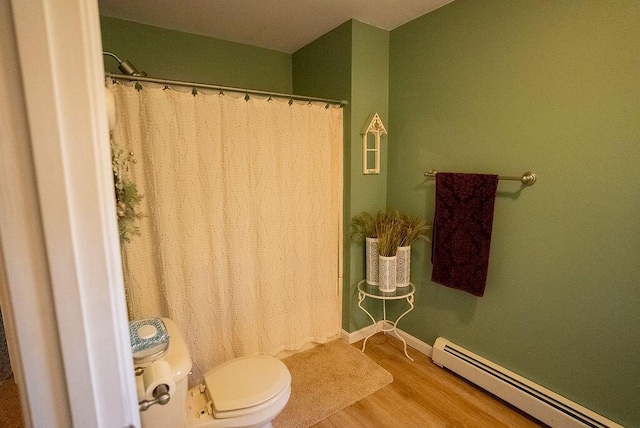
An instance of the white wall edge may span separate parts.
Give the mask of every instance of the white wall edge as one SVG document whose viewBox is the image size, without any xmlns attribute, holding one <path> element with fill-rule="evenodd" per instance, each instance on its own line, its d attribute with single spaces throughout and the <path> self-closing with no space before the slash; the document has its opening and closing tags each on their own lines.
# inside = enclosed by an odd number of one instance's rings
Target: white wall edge
<svg viewBox="0 0 640 428">
<path fill-rule="evenodd" d="M 53 300 L 27 313 L 38 323 L 53 316 L 52 328 L 58 328 L 49 337 L 59 349 L 62 359 L 59 385 L 66 390 L 52 396 L 52 401 L 62 402 L 69 415 L 62 415 L 60 421 L 51 420 L 50 415 L 37 401 L 47 401 L 47 391 L 40 396 L 33 391 L 37 381 L 26 380 L 28 402 L 36 401 L 30 408 L 33 426 L 123 427 L 140 426 L 137 398 L 129 338 L 114 198 L 104 86 L 104 71 L 97 0 L 11 0 L 13 22 L 22 78 L 30 144 L 37 189 L 34 193 L 42 220 L 45 270 L 52 284 L 44 290 L 52 294 Z M 12 260 L 4 265 L 8 273 L 10 292 L 19 286 L 11 274 L 20 269 L 21 262 Z M 26 305 L 16 299 L 13 303 L 13 314 L 22 314 Z M 26 350 L 29 354 L 46 352 L 44 343 Z M 26 336 L 18 334 L 18 342 L 26 341 Z M 25 372 L 31 370 L 28 364 L 22 364 Z M 72 425 L 66 421 L 70 414 Z"/>
</svg>

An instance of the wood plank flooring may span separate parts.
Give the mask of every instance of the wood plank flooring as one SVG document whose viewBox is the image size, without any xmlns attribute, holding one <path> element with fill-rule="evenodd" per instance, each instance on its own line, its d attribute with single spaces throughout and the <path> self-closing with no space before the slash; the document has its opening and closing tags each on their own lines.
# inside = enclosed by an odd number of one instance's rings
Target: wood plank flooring
<svg viewBox="0 0 640 428">
<path fill-rule="evenodd" d="M 314 427 L 323 428 L 353 428 L 452 427 L 494 428 L 499 427 L 517 428 L 522 427 L 544 427 L 545 425 L 524 414 L 506 403 L 476 387 L 456 375 L 433 364 L 429 358 L 418 352 L 409 348 L 409 353 L 415 361 L 411 362 L 404 355 L 401 342 L 391 336 L 379 333 L 368 340 L 365 354 L 393 375 L 394 381 L 389 385 L 320 422 Z M 11 379 L 0 384 L 0 427 L 12 427 L 19 428 L 23 426 L 20 413 L 16 387 Z M 363 342 L 359 342 L 352 345 L 360 349 Z"/>
<path fill-rule="evenodd" d="M 384 428 L 417 427 L 508 427 L 512 428 L 525 427 L 544 427 L 545 425 L 514 408 L 507 403 L 484 391 L 451 372 L 436 366 L 427 356 L 409 348 L 409 355 L 416 360 L 412 362 L 405 357 L 401 342 L 392 336 L 379 333 L 367 341 L 365 354 L 393 375 L 395 381 L 382 389 L 320 422 L 314 426 L 319 428 L 376 427 Z M 352 345 L 361 348 L 362 340 Z"/>
<path fill-rule="evenodd" d="M 21 410 L 17 386 L 12 377 L 6 380 L 0 381 L 0 428 L 21 428 L 25 426 L 22 419 Z"/>
</svg>

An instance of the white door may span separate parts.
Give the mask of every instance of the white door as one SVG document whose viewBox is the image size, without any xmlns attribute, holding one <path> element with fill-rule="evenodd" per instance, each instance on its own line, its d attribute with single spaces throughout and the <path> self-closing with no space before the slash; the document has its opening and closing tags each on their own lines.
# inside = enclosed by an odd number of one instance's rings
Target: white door
<svg viewBox="0 0 640 428">
<path fill-rule="evenodd" d="M 19 356 L 14 364 L 27 426 L 42 427 L 119 427 L 140 426 L 128 333 L 110 165 L 107 118 L 104 105 L 102 53 L 97 2 L 93 0 L 0 0 L 0 226 L 1 290 L 3 309 L 7 306 L 14 354 Z"/>
</svg>

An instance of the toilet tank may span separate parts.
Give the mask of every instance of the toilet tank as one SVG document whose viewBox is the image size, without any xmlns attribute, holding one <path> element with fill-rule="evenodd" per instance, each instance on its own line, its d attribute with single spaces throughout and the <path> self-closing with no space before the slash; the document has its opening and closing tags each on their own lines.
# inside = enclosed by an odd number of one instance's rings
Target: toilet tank
<svg viewBox="0 0 640 428">
<path fill-rule="evenodd" d="M 140 412 L 141 420 L 143 428 L 179 428 L 186 427 L 186 403 L 188 387 L 188 375 L 192 367 L 192 362 L 184 339 L 174 322 L 166 318 L 161 318 L 166 327 L 169 335 L 169 346 L 165 355 L 160 359 L 169 363 L 175 385 L 175 390 L 171 396 L 170 400 L 167 404 L 163 405 L 158 404 L 151 406 L 148 410 Z M 136 380 L 140 382 L 142 376 L 138 376 Z"/>
</svg>

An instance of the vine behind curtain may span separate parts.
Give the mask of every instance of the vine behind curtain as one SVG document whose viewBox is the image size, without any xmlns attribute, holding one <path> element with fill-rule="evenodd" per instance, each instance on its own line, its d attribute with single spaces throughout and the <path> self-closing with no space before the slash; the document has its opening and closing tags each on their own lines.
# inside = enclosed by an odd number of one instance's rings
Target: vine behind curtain
<svg viewBox="0 0 640 428">
<path fill-rule="evenodd" d="M 274 355 L 283 350 L 296 350 L 310 342 L 325 342 L 339 333 L 340 315 L 339 247 L 342 192 L 342 108 L 293 103 L 277 99 L 269 101 L 253 97 L 247 101 L 242 97 L 185 93 L 146 86 L 141 91 L 118 83 L 112 86 L 118 108 L 118 123 L 114 132 L 115 142 L 134 154 L 136 162 L 131 165 L 131 173 L 143 198 L 140 208 L 145 215 L 140 224 L 141 235 L 125 246 L 124 261 L 130 317 L 135 318 L 163 316 L 173 319 L 185 337 L 194 363 L 193 383 L 215 365 L 237 356 L 260 354 Z"/>
</svg>

